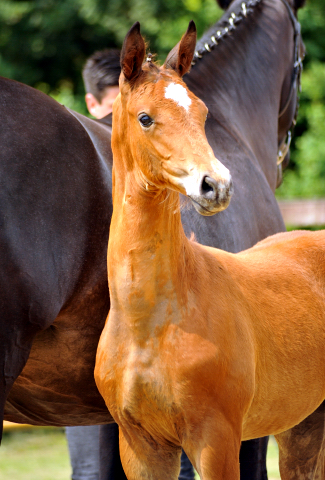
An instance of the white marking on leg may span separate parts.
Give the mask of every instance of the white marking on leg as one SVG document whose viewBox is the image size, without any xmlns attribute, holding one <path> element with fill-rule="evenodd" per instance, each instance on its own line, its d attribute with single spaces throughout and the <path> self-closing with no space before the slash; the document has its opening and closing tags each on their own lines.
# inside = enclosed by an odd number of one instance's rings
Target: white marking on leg
<svg viewBox="0 0 325 480">
<path fill-rule="evenodd" d="M 183 107 L 187 112 L 192 102 L 188 95 L 186 88 L 179 84 L 174 83 L 170 83 L 165 89 L 165 98 L 167 99 L 171 99 L 177 103 L 178 105 Z"/>
</svg>

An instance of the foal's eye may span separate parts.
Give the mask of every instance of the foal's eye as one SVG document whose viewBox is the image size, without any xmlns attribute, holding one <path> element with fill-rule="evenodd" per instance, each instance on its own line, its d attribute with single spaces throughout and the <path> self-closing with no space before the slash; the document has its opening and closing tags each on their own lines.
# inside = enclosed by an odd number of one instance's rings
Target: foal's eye
<svg viewBox="0 0 325 480">
<path fill-rule="evenodd" d="M 150 127 L 154 122 L 152 118 L 146 114 L 140 114 L 138 118 L 139 121 L 143 127 Z"/>
</svg>

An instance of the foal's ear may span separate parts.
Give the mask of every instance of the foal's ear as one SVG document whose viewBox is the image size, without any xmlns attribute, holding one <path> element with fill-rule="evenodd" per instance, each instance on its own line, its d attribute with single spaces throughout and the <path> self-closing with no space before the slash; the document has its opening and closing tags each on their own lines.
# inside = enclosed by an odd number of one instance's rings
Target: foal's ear
<svg viewBox="0 0 325 480">
<path fill-rule="evenodd" d="M 146 49 L 144 40 L 140 32 L 140 23 L 136 22 L 131 28 L 127 34 L 124 40 L 121 52 L 120 62 L 122 71 L 126 79 L 130 81 L 136 78 L 140 73 L 142 69 L 142 65 L 145 55 L 145 51 Z"/>
<path fill-rule="evenodd" d="M 189 71 L 194 54 L 195 50 L 197 33 L 195 23 L 191 21 L 186 32 L 183 36 L 181 40 L 171 51 L 168 55 L 164 65 L 166 68 L 170 68 L 176 71 L 181 77 Z"/>
</svg>

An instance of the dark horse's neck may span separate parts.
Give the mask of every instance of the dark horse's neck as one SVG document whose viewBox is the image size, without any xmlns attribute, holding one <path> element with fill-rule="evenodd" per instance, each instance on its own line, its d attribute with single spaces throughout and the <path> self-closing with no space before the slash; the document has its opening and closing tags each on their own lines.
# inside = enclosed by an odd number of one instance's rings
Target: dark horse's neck
<svg viewBox="0 0 325 480">
<path fill-rule="evenodd" d="M 198 43 L 197 50 L 202 50 L 207 43 L 211 51 L 204 54 L 196 63 L 185 80 L 191 90 L 207 104 L 215 136 L 220 136 L 220 148 L 227 152 L 229 145 L 222 146 L 224 133 L 230 137 L 233 145 L 234 139 L 253 157 L 260 162 L 270 185 L 274 189 L 276 170 L 273 165 L 277 154 L 277 140 L 278 114 L 280 109 L 281 93 L 284 81 L 292 67 L 293 43 L 293 32 L 290 19 L 285 7 L 280 0 L 265 0 L 254 7 L 252 13 L 241 21 L 232 32 L 224 37 L 218 44 L 211 48 L 213 44 L 211 37 L 217 38 L 217 31 L 223 31 L 232 12 L 238 12 L 241 7 L 241 1 L 235 1 L 222 19 L 207 32 Z M 283 44 L 290 46 L 284 49 Z"/>
</svg>

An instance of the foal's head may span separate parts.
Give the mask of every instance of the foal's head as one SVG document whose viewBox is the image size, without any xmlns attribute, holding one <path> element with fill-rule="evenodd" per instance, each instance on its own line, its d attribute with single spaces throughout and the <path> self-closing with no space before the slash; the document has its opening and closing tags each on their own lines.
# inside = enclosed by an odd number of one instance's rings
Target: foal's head
<svg viewBox="0 0 325 480">
<path fill-rule="evenodd" d="M 194 22 L 191 22 L 186 33 L 168 56 L 164 65 L 160 68 L 152 61 L 150 54 L 144 64 L 145 52 L 145 43 L 140 33 L 140 26 L 137 22 L 126 35 L 121 54 L 120 96 L 115 101 L 113 112 L 113 130 L 112 145 L 114 153 L 124 150 L 127 170 L 133 170 L 140 187 L 149 191 L 157 192 L 168 188 L 190 197 L 197 211 L 204 215 L 211 215 L 226 208 L 232 194 L 232 181 L 228 170 L 216 159 L 212 150 L 207 141 L 204 131 L 207 109 L 203 102 L 190 92 L 182 80 L 182 76 L 189 71 L 196 44 L 196 30 Z"/>
</svg>

